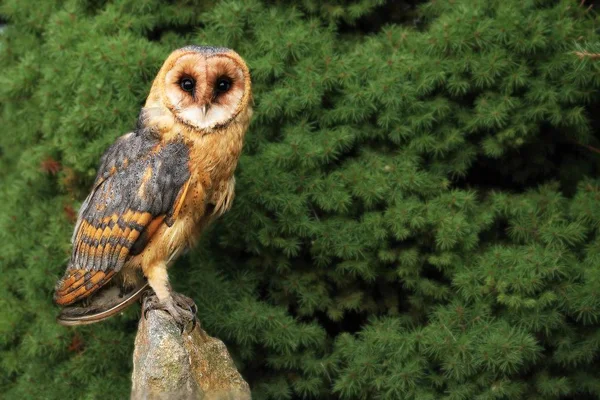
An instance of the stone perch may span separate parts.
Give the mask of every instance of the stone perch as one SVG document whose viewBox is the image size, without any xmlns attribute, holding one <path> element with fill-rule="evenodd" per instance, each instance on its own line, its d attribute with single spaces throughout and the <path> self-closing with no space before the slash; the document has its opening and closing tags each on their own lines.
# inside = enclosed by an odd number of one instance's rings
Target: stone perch
<svg viewBox="0 0 600 400">
<path fill-rule="evenodd" d="M 140 318 L 133 357 L 132 391 L 130 399 L 137 400 L 173 399 L 192 400 L 250 400 L 251 396 L 249 387 L 237 370 L 223 342 L 206 334 L 198 323 L 193 330 L 182 333 L 169 314 L 161 310 L 149 310 L 146 318 Z"/>
</svg>

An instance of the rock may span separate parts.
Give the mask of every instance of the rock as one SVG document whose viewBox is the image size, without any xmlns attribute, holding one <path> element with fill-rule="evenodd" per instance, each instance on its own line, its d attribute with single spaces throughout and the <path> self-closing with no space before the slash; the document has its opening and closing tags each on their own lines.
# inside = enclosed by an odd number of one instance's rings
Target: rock
<svg viewBox="0 0 600 400">
<path fill-rule="evenodd" d="M 187 331 L 181 334 L 179 329 L 168 313 L 161 310 L 149 310 L 146 318 L 141 318 L 138 327 L 133 358 L 132 392 L 130 397 L 135 400 L 173 399 L 232 400 L 251 400 L 249 387 L 237 370 L 223 342 L 206 334 L 198 325 L 191 331 Z"/>
</svg>

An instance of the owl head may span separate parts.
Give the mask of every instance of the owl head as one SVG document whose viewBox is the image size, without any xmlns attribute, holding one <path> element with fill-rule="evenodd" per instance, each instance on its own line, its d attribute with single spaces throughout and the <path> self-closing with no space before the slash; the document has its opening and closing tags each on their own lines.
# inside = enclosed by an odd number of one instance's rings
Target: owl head
<svg viewBox="0 0 600 400">
<path fill-rule="evenodd" d="M 206 46 L 187 46 L 173 52 L 164 63 L 155 80 L 145 105 L 146 109 L 166 108 L 176 120 L 194 130 L 206 132 L 227 126 L 237 118 L 240 113 L 248 108 L 251 96 L 251 83 L 249 71 L 243 59 L 232 49 Z"/>
</svg>

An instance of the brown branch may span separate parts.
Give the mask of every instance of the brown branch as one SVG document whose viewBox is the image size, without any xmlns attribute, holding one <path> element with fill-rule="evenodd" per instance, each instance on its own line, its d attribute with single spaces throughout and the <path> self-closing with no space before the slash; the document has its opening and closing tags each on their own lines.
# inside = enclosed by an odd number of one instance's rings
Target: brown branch
<svg viewBox="0 0 600 400">
<path fill-rule="evenodd" d="M 600 59 L 600 53 L 591 53 L 587 51 L 577 51 L 573 53 L 580 58 L 582 60 L 586 58 L 589 58 L 593 60 L 597 60 Z"/>
<path fill-rule="evenodd" d="M 589 145 L 581 144 L 580 145 L 596 153 L 600 154 L 600 149 L 594 147 Z"/>
<path fill-rule="evenodd" d="M 590 145 L 584 144 L 572 139 L 570 141 L 580 146 L 584 147 L 593 152 L 600 154 L 600 149 L 597 148 Z"/>
</svg>

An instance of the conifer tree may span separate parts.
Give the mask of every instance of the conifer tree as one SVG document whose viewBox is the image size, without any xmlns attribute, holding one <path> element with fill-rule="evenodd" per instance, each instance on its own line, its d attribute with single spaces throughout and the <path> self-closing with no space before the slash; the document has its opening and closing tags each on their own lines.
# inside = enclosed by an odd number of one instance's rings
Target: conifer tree
<svg viewBox="0 0 600 400">
<path fill-rule="evenodd" d="M 0 40 L 0 390 L 4 398 L 81 399 L 129 396 L 132 345 L 140 309 L 135 307 L 101 324 L 71 329 L 56 325 L 52 291 L 70 253 L 70 237 L 76 213 L 93 181 L 100 156 L 115 138 L 131 130 L 156 72 L 169 51 L 190 43 L 232 47 L 248 61 L 254 81 L 255 112 L 237 173 L 237 196 L 232 210 L 211 228 L 194 251 L 177 262 L 170 273 L 176 290 L 195 298 L 203 328 L 226 342 L 256 399 L 559 399 L 600 397 L 600 267 L 600 191 L 598 142 L 600 61 L 581 52 L 596 53 L 598 15 L 583 2 L 567 0 L 438 0 L 432 1 L 305 0 L 295 3 L 263 1 L 135 0 L 94 1 L 76 0 L 0 0 L 0 17 L 8 22 Z"/>
</svg>

